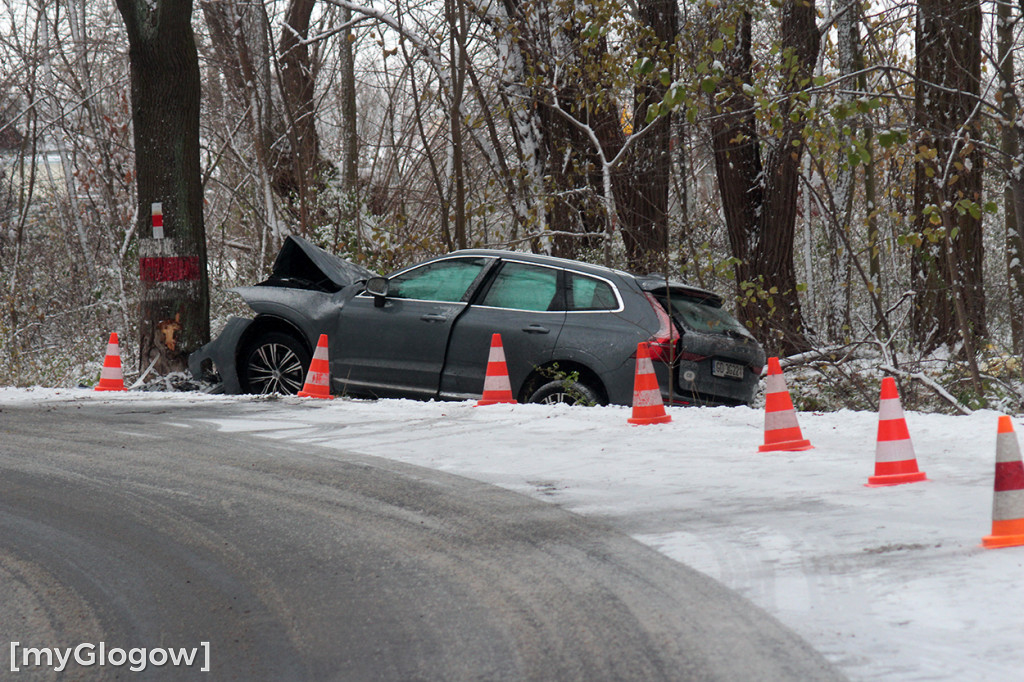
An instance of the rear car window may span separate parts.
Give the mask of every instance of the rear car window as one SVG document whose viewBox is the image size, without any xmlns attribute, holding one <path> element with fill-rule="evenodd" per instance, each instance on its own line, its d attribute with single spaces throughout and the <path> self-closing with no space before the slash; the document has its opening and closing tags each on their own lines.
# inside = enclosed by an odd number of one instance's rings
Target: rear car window
<svg viewBox="0 0 1024 682">
<path fill-rule="evenodd" d="M 743 325 L 724 309 L 709 304 L 696 299 L 680 296 L 667 297 L 663 294 L 659 294 L 658 298 L 664 303 L 669 303 L 673 312 L 673 317 L 686 328 L 694 331 L 711 333 L 726 334 L 731 330 L 746 336 L 750 334 Z"/>
<path fill-rule="evenodd" d="M 618 302 L 612 287 L 606 282 L 590 277 L 576 273 L 568 272 L 569 310 L 577 311 L 616 310 L 618 306 Z"/>
<path fill-rule="evenodd" d="M 551 309 L 557 292 L 557 270 L 551 268 L 535 266 L 523 263 L 507 262 L 502 267 L 495 278 L 481 304 L 485 306 L 534 311 L 546 311 Z"/>
<path fill-rule="evenodd" d="M 429 263 L 393 277 L 389 278 L 389 295 L 399 298 L 449 302 L 461 302 L 468 289 L 480 273 L 487 261 L 482 258 L 453 258 Z"/>
</svg>

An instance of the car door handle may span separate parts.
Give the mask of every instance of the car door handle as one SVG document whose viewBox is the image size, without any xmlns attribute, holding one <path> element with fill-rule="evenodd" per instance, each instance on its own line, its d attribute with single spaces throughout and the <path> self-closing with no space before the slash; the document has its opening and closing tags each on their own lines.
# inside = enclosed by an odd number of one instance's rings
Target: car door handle
<svg viewBox="0 0 1024 682">
<path fill-rule="evenodd" d="M 523 328 L 522 331 L 527 333 L 534 334 L 546 334 L 550 332 L 549 328 L 539 325 L 530 325 Z"/>
<path fill-rule="evenodd" d="M 420 319 L 427 322 L 444 322 L 448 320 L 447 316 L 440 314 L 423 314 Z"/>
</svg>

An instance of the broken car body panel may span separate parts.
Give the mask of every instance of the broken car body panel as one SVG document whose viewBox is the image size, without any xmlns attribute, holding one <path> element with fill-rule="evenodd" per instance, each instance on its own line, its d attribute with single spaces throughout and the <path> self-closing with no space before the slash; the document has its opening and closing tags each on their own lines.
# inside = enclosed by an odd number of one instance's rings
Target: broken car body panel
<svg viewBox="0 0 1024 682">
<path fill-rule="evenodd" d="M 260 324 L 253 326 L 256 320 L 231 316 L 219 336 L 190 355 L 188 368 L 195 377 L 203 377 L 206 363 L 212 362 L 220 377 L 224 392 L 234 394 L 243 392 L 237 365 L 239 351 L 254 334 L 266 326 L 295 330 L 304 339 L 316 338 L 329 320 L 358 289 L 343 290 L 376 275 L 372 271 L 328 253 L 300 236 L 288 236 L 277 257 L 270 277 L 257 285 L 233 288 L 229 291 L 241 296 L 260 319 Z"/>
</svg>

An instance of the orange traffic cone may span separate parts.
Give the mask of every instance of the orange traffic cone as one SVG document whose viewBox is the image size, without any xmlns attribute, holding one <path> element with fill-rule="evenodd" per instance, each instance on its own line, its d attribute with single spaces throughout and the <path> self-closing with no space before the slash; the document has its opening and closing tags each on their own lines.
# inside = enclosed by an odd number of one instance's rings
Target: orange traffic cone
<svg viewBox="0 0 1024 682">
<path fill-rule="evenodd" d="M 633 402 L 632 417 L 627 420 L 630 424 L 638 425 L 666 423 L 671 421 L 671 417 L 665 411 L 660 388 L 650 357 L 649 348 L 647 342 L 640 342 L 637 347 Z"/>
<path fill-rule="evenodd" d="M 995 548 L 1024 545 L 1024 466 L 1011 418 L 1007 416 L 1000 416 L 998 424 L 993 510 L 992 534 L 983 538 L 983 547 Z"/>
<path fill-rule="evenodd" d="M 118 333 L 111 333 L 109 339 L 103 366 L 101 370 L 100 379 L 94 390 L 99 391 L 127 391 L 123 379 L 123 373 L 119 349 Z"/>
<path fill-rule="evenodd" d="M 880 396 L 877 438 L 875 475 L 870 477 L 866 485 L 870 487 L 897 485 L 925 480 L 925 473 L 918 470 L 918 466 L 901 405 L 895 381 L 892 377 L 885 377 L 882 382 Z"/>
<path fill-rule="evenodd" d="M 301 397 L 308 397 L 324 399 L 334 399 L 330 392 L 330 378 L 327 334 L 321 334 L 307 373 L 303 388 L 297 395 Z"/>
<path fill-rule="evenodd" d="M 770 357 L 768 363 L 768 371 L 766 377 L 766 392 L 764 438 L 765 442 L 759 447 L 759 451 L 799 451 L 813 449 L 809 440 L 803 439 L 793 404 L 777 357 Z"/>
<path fill-rule="evenodd" d="M 512 392 L 504 351 L 500 334 L 494 333 L 492 337 L 484 383 L 482 398 L 477 402 L 477 406 L 481 406 L 497 404 L 517 404 Z"/>
</svg>

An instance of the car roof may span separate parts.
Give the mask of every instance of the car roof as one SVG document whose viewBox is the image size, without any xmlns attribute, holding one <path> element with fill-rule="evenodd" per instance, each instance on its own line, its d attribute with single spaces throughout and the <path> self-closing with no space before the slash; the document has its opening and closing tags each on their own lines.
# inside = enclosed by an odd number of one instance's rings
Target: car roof
<svg viewBox="0 0 1024 682">
<path fill-rule="evenodd" d="M 591 263 L 542 254 L 494 249 L 466 249 L 453 252 L 438 258 L 444 258 L 457 255 L 491 257 L 505 259 L 512 259 L 539 264 L 573 268 L 582 272 L 603 276 L 613 275 L 634 279 L 643 291 L 657 291 L 666 289 L 705 300 L 714 305 L 722 306 L 722 298 L 716 293 L 675 280 L 669 279 L 663 274 L 640 275 Z"/>
<path fill-rule="evenodd" d="M 634 277 L 634 275 L 623 271 L 581 261 L 541 254 L 508 250 L 492 249 L 467 249 L 455 251 L 441 258 L 458 255 L 479 256 L 518 260 L 527 262 L 560 267 L 570 267 L 585 272 L 606 276 L 612 274 L 624 277 Z"/>
</svg>

